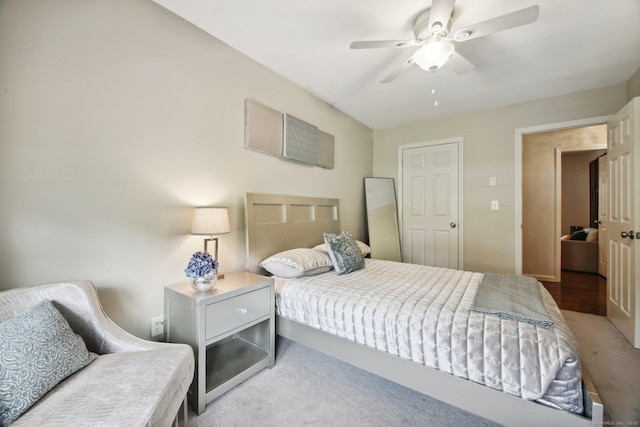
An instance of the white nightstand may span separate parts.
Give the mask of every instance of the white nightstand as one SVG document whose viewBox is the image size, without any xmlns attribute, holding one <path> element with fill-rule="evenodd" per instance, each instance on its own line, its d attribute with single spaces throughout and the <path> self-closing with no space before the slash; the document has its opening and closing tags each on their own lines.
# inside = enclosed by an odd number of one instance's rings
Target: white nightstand
<svg viewBox="0 0 640 427">
<path fill-rule="evenodd" d="M 273 367 L 275 360 L 275 300 L 273 278 L 244 272 L 226 273 L 224 278 L 218 280 L 213 290 L 205 292 L 196 292 L 188 282 L 165 287 L 166 341 L 190 344 L 194 351 L 196 363 L 195 375 L 189 391 L 189 400 L 195 412 L 201 414 L 208 403 L 262 369 Z"/>
</svg>

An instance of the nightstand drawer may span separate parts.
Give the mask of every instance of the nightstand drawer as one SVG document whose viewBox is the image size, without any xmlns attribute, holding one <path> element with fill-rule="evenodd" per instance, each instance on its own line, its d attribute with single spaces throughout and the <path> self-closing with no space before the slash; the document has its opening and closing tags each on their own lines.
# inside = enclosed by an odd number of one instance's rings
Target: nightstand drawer
<svg viewBox="0 0 640 427">
<path fill-rule="evenodd" d="M 213 304 L 207 305 L 206 309 L 205 334 L 205 339 L 210 339 L 238 327 L 264 316 L 269 315 L 271 311 L 271 287 L 265 287 L 265 288 L 254 291 Z"/>
</svg>

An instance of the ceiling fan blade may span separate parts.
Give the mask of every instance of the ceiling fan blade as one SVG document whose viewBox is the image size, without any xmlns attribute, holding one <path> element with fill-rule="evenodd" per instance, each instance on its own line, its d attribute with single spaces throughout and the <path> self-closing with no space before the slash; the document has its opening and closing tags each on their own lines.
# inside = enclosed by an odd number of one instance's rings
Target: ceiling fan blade
<svg viewBox="0 0 640 427">
<path fill-rule="evenodd" d="M 438 33 L 446 29 L 452 13 L 455 2 L 455 0 L 433 0 L 431 8 L 429 14 L 429 25 L 428 27 L 431 32 Z M 437 25 L 436 29 L 433 25 Z"/>
<path fill-rule="evenodd" d="M 463 55 L 456 51 L 454 52 L 448 61 L 445 67 L 450 67 L 456 74 L 461 75 L 471 71 L 475 69 L 475 65 L 466 58 Z"/>
<path fill-rule="evenodd" d="M 403 72 L 410 67 L 413 63 L 413 55 L 407 59 L 402 63 L 393 71 L 382 80 L 381 79 L 381 83 L 388 83 L 394 80 Z"/>
<path fill-rule="evenodd" d="M 489 34 L 529 24 L 535 22 L 539 15 L 540 6 L 536 5 L 507 14 L 478 23 L 455 31 L 454 36 L 454 40 L 459 41 L 465 41 L 485 36 Z"/>
<path fill-rule="evenodd" d="M 412 40 L 384 40 L 380 41 L 355 41 L 350 44 L 350 49 L 360 49 L 383 48 L 401 48 L 415 46 L 416 42 Z"/>
</svg>

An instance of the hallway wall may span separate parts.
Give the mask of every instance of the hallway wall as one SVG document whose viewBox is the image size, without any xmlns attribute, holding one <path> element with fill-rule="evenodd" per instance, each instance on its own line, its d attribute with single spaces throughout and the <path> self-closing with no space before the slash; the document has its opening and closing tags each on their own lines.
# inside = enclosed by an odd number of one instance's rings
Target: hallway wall
<svg viewBox="0 0 640 427">
<path fill-rule="evenodd" d="M 522 224 L 523 258 L 523 274 L 530 275 L 541 280 L 556 282 L 560 281 L 560 247 L 561 207 L 560 202 L 561 183 L 558 179 L 561 160 L 558 156 L 563 152 L 597 149 L 606 149 L 607 137 L 607 125 L 594 126 L 528 134 L 523 136 L 522 200 L 523 220 Z"/>
<path fill-rule="evenodd" d="M 570 227 L 574 225 L 586 228 L 595 226 L 590 222 L 590 196 L 591 192 L 590 183 L 590 172 L 589 168 L 590 162 L 605 154 L 607 150 L 591 150 L 587 151 L 571 151 L 562 153 L 561 217 L 561 235 L 570 234 Z"/>
</svg>

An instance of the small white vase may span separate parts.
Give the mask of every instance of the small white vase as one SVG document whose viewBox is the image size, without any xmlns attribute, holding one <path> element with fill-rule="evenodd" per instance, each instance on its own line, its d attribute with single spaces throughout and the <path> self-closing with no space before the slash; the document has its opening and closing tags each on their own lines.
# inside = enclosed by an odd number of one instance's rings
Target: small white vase
<svg viewBox="0 0 640 427">
<path fill-rule="evenodd" d="M 205 292 L 210 290 L 214 287 L 217 280 L 217 275 L 214 271 L 204 276 L 193 277 L 191 280 L 191 284 L 194 289 L 199 292 Z"/>
</svg>

